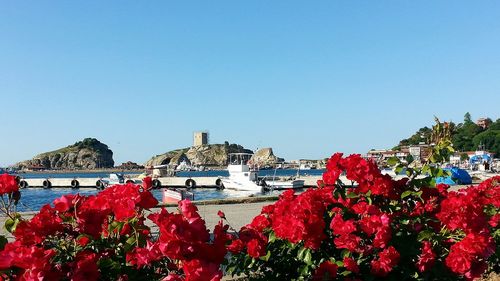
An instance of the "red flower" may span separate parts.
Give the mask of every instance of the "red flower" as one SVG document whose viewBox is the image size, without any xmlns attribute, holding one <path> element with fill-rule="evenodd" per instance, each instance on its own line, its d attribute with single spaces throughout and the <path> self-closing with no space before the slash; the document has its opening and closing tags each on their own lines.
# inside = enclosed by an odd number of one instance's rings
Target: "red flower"
<svg viewBox="0 0 500 281">
<path fill-rule="evenodd" d="M 47 204 L 41 208 L 40 212 L 33 217 L 30 221 L 22 221 L 18 224 L 14 233 L 16 239 L 22 242 L 23 244 L 28 245 L 39 243 L 41 243 L 47 236 L 62 232 L 64 228 L 62 219 L 56 215 L 56 210 Z"/>
<path fill-rule="evenodd" d="M 235 239 L 237 240 L 233 240 L 229 246 L 227 247 L 228 251 L 229 251 L 234 254 L 240 253 L 243 249 L 245 245 L 244 244 L 240 239 Z"/>
<path fill-rule="evenodd" d="M 347 257 L 345 257 L 343 261 L 344 265 L 344 266 L 347 270 L 355 273 L 359 273 L 359 267 L 357 263 L 354 259 Z"/>
<path fill-rule="evenodd" d="M 324 261 L 326 262 L 321 263 L 319 267 L 316 270 L 313 276 L 313 280 L 317 281 L 330 280 L 334 280 L 337 275 L 337 271 L 338 267 L 337 265 L 329 261 Z"/>
<path fill-rule="evenodd" d="M 469 233 L 464 239 L 451 246 L 449 255 L 445 258 L 445 264 L 454 272 L 462 275 L 471 271 L 473 266 L 476 261 L 488 259 L 495 251 L 495 244 L 492 237 L 487 233 L 476 234 L 474 233 Z"/>
<path fill-rule="evenodd" d="M 356 226 L 354 220 L 352 219 L 344 221 L 341 214 L 336 214 L 334 218 L 332 220 L 330 224 L 330 227 L 335 235 L 344 235 L 349 234 L 356 231 Z"/>
<path fill-rule="evenodd" d="M 432 247 L 430 242 L 428 241 L 424 241 L 421 249 L 421 253 L 419 257 L 419 259 L 416 265 L 419 271 L 422 272 L 428 271 L 434 265 L 436 254 L 432 251 Z"/>
<path fill-rule="evenodd" d="M 376 260 L 372 260 L 371 265 L 371 273 L 376 276 L 383 277 L 387 276 L 398 263 L 399 261 L 400 255 L 394 247 L 390 246 L 379 253 L 379 258 Z"/>
<path fill-rule="evenodd" d="M 183 263 L 182 266 L 186 277 L 185 281 L 219 281 L 222 277 L 222 273 L 220 269 L 218 264 L 214 263 L 207 262 L 203 260 L 195 260 L 188 261 Z"/>
<path fill-rule="evenodd" d="M 265 245 L 266 244 L 262 243 L 262 240 L 256 239 L 252 239 L 247 243 L 247 247 L 248 253 L 251 257 L 256 258 L 263 256 L 266 254 L 266 250 Z"/>
<path fill-rule="evenodd" d="M 145 209 L 150 209 L 156 207 L 158 204 L 158 200 L 153 196 L 151 192 L 147 191 L 145 192 L 141 192 L 140 195 L 140 201 L 136 204 L 139 206 Z"/>
<path fill-rule="evenodd" d="M 169 275 L 163 279 L 161 280 L 164 281 L 184 281 L 184 278 L 180 278 L 182 277 L 174 273 L 169 273 Z"/>
<path fill-rule="evenodd" d="M 68 211 L 75 205 L 77 201 L 80 197 L 79 195 L 69 194 L 67 195 L 63 195 L 62 197 L 58 198 L 53 201 L 55 209 L 59 212 L 63 213 Z"/>
<path fill-rule="evenodd" d="M 90 281 L 99 279 L 99 273 L 96 261 L 98 260 L 96 254 L 88 252 L 82 252 L 77 255 L 75 265 L 73 269 L 72 276 L 71 280 L 78 281 Z"/>
<path fill-rule="evenodd" d="M 261 232 L 266 228 L 270 226 L 270 222 L 266 216 L 261 214 L 253 218 L 253 219 L 250 225 L 248 226 L 256 230 Z"/>
<path fill-rule="evenodd" d="M 342 168 L 340 164 L 340 160 L 342 159 L 342 153 L 337 153 L 333 155 L 332 155 L 328 161 L 326 167 L 326 171 L 323 175 L 323 183 L 327 185 L 335 185 L 338 179 L 342 172 Z"/>
<path fill-rule="evenodd" d="M 220 210 L 217 212 L 217 214 L 221 219 L 225 219 L 225 213 Z"/>
<path fill-rule="evenodd" d="M 142 182 L 142 186 L 144 190 L 148 190 L 152 188 L 153 184 L 152 182 L 152 178 L 150 176 L 146 176 L 148 177 L 143 178 Z"/>
<path fill-rule="evenodd" d="M 392 232 L 390 227 L 386 226 L 377 229 L 377 231 L 373 240 L 373 246 L 377 248 L 383 248 L 387 247 L 387 245 L 392 237 Z"/>
<path fill-rule="evenodd" d="M 15 192 L 19 190 L 19 187 L 15 177 L 6 173 L 1 175 L 0 176 L 0 195 L 11 193 Z"/>
<path fill-rule="evenodd" d="M 86 236 L 82 236 L 78 238 L 77 241 L 80 246 L 85 247 L 90 241 L 90 239 Z"/>
<path fill-rule="evenodd" d="M 334 243 L 337 248 L 342 249 L 346 249 L 352 252 L 354 252 L 358 250 L 361 239 L 359 236 L 352 234 L 346 234 L 338 237 L 334 239 Z"/>
<path fill-rule="evenodd" d="M 158 245 L 147 240 L 147 247 L 143 248 L 138 247 L 133 249 L 132 251 L 127 253 L 126 256 L 127 263 L 135 266 L 139 268 L 143 267 L 157 260 L 161 257 L 161 253 L 158 248 Z"/>
</svg>

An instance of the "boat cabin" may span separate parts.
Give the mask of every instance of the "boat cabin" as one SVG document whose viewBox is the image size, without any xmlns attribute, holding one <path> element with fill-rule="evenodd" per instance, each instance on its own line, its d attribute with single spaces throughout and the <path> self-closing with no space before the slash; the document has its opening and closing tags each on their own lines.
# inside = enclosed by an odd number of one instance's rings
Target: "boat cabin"
<svg viewBox="0 0 500 281">
<path fill-rule="evenodd" d="M 231 176 L 235 176 L 248 178 L 251 181 L 257 181 L 257 172 L 250 168 L 249 162 L 253 154 L 245 153 L 230 153 L 228 156 L 228 171 Z"/>
</svg>

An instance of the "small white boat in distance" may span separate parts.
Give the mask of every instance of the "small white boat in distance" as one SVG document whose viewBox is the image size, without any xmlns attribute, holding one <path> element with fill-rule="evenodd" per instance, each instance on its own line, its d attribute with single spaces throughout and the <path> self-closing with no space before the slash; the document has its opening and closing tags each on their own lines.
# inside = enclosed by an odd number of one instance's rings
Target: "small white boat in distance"
<svg viewBox="0 0 500 281">
<path fill-rule="evenodd" d="M 257 176 L 257 171 L 250 169 L 248 162 L 253 154 L 243 153 L 230 153 L 229 156 L 229 162 L 228 167 L 229 177 L 220 179 L 222 180 L 223 188 L 230 189 L 245 191 L 260 192 L 262 191 L 263 187 L 257 184 L 258 177 Z"/>
<path fill-rule="evenodd" d="M 278 180 L 274 181 L 266 181 L 266 185 L 269 189 L 273 189 L 277 190 L 282 189 L 299 189 L 304 187 L 305 180 L 296 179 L 294 180 L 282 181 Z"/>
</svg>

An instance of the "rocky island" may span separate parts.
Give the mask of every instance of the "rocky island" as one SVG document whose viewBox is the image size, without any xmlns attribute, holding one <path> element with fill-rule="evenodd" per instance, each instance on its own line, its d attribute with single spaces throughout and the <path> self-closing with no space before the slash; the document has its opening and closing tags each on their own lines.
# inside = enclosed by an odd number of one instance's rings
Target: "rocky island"
<svg viewBox="0 0 500 281">
<path fill-rule="evenodd" d="M 151 166 L 169 164 L 173 164 L 177 165 L 184 161 L 186 163 L 193 166 L 223 166 L 227 165 L 228 157 L 229 153 L 249 153 L 253 154 L 252 150 L 247 149 L 240 145 L 236 144 L 230 144 L 226 142 L 223 144 L 208 144 L 179 149 L 167 152 L 153 157 L 145 163 L 145 166 Z M 271 148 L 265 148 L 256 152 L 253 157 L 252 162 L 261 165 L 269 165 L 283 159 L 275 157 Z"/>
<path fill-rule="evenodd" d="M 86 138 L 83 140 L 75 143 L 75 144 L 49 152 L 46 152 L 33 157 L 33 159 L 20 162 L 14 165 L 17 169 L 28 169 L 32 170 L 47 169 L 63 169 L 67 170 L 86 169 L 111 168 L 114 166 L 113 153 L 106 144 L 102 143 L 94 138 Z"/>
</svg>

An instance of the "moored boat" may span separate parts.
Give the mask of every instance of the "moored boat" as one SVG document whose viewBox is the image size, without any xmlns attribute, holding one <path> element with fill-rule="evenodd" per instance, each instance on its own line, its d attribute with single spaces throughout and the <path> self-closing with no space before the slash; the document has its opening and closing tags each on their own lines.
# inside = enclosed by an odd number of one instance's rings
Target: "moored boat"
<svg viewBox="0 0 500 281">
<path fill-rule="evenodd" d="M 259 192 L 263 191 L 263 186 L 258 184 L 258 180 L 257 171 L 249 168 L 248 162 L 253 154 L 243 153 L 233 153 L 229 155 L 229 163 L 227 169 L 229 173 L 229 177 L 223 178 L 222 179 L 223 188 L 230 189 L 245 191 Z"/>
<path fill-rule="evenodd" d="M 193 201 L 194 199 L 194 194 L 191 192 L 186 190 L 174 189 L 163 188 L 162 191 L 162 202 L 166 204 L 171 203 L 178 203 L 179 201 L 187 199 Z"/>
</svg>

